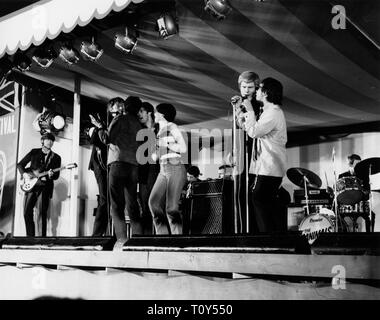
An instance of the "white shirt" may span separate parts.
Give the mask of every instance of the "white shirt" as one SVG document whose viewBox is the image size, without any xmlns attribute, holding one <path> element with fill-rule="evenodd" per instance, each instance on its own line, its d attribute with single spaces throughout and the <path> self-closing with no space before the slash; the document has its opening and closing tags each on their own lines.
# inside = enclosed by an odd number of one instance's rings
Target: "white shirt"
<svg viewBox="0 0 380 320">
<path fill-rule="evenodd" d="M 175 158 L 181 158 L 181 153 L 186 153 L 187 147 L 181 132 L 176 124 L 169 122 L 165 126 L 161 128 L 157 134 L 158 139 L 164 142 L 165 147 L 161 146 L 160 149 L 161 150 L 160 155 L 160 160 Z"/>
<path fill-rule="evenodd" d="M 243 128 L 250 137 L 257 139 L 257 159 L 255 159 L 255 147 L 253 147 L 251 164 L 250 165 L 249 173 L 259 175 L 264 175 L 278 177 L 282 177 L 285 175 L 287 162 L 286 155 L 287 130 L 285 117 L 283 112 L 279 106 L 273 105 L 265 105 L 261 116 L 257 122 L 253 111 L 250 111 L 245 114 L 245 121 L 243 125 Z"/>
</svg>

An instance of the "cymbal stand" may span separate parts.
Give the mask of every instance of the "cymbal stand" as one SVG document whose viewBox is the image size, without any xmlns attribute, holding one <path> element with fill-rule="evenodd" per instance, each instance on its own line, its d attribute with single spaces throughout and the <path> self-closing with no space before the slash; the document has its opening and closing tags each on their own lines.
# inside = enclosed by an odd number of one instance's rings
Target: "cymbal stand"
<svg viewBox="0 0 380 320">
<path fill-rule="evenodd" d="M 334 184 L 334 197 L 333 202 L 335 217 L 335 232 L 338 232 L 338 212 L 337 193 L 337 180 L 335 166 L 335 148 L 333 148 L 332 157 L 333 166 Z"/>
<path fill-rule="evenodd" d="M 337 195 L 337 191 L 336 187 L 337 181 L 335 173 L 335 170 L 334 173 L 334 178 L 335 182 L 334 187 L 334 197 L 333 202 L 335 217 L 335 222 L 336 220 L 335 227 L 335 232 L 338 232 L 338 210 Z"/>
<path fill-rule="evenodd" d="M 310 213 L 309 206 L 309 202 L 307 188 L 307 183 L 305 175 L 303 178 L 304 178 L 304 183 L 305 195 L 306 205 L 307 215 L 311 214 Z"/>
<path fill-rule="evenodd" d="M 374 230 L 375 215 L 373 211 L 372 194 L 372 185 L 370 177 L 371 175 L 372 167 L 371 169 L 372 165 L 371 163 L 369 166 L 369 206 L 370 214 L 370 232 L 373 232 Z"/>
</svg>

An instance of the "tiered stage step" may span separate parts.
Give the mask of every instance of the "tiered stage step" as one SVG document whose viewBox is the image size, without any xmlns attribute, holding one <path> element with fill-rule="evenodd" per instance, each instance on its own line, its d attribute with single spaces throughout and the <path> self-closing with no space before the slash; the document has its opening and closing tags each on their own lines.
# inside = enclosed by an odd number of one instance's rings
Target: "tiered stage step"
<svg viewBox="0 0 380 320">
<path fill-rule="evenodd" d="M 377 232 L 369 234 L 323 234 L 315 241 L 311 247 L 307 246 L 306 239 L 300 235 L 244 236 L 229 237 L 225 236 L 171 237 L 134 237 L 127 242 L 122 251 L 110 251 L 114 241 L 110 238 L 98 239 L 98 243 L 91 238 L 45 238 L 23 239 L 19 237 L 6 239 L 3 243 L 0 252 L 0 263 L 14 265 L 38 265 L 57 266 L 57 270 L 63 267 L 84 268 L 139 270 L 159 270 L 166 271 L 173 270 L 187 272 L 206 272 L 254 275 L 332 278 L 336 266 L 344 266 L 347 279 L 363 279 L 380 280 L 380 257 L 379 252 L 380 236 Z M 68 249 L 68 240 L 73 247 Z M 93 249 L 89 249 L 92 240 Z"/>
</svg>

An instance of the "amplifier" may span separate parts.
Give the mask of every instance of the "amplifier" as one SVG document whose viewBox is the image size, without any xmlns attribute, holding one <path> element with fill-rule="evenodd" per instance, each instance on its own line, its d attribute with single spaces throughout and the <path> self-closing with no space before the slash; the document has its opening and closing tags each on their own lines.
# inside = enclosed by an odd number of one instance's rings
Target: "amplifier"
<svg viewBox="0 0 380 320">
<path fill-rule="evenodd" d="M 214 180 L 198 181 L 191 183 L 191 185 L 189 193 L 189 197 L 206 196 L 211 196 L 215 195 L 216 196 L 222 194 L 224 187 L 225 184 L 231 184 L 232 180 L 220 179 L 212 179 Z"/>
<path fill-rule="evenodd" d="M 184 222 L 184 233 L 189 235 L 206 234 L 232 234 L 234 229 L 233 190 L 233 181 L 225 179 L 216 179 L 212 180 L 192 182 L 190 191 L 189 192 L 189 197 L 186 201 L 183 214 Z"/>
<path fill-rule="evenodd" d="M 329 204 L 333 201 L 332 200 L 329 194 L 326 189 L 309 189 L 308 192 L 308 198 L 309 204 L 320 205 Z M 294 200 L 295 204 L 306 204 L 305 191 L 302 189 L 297 189 L 295 190 L 294 191 Z"/>
<path fill-rule="evenodd" d="M 332 202 L 331 201 L 330 199 L 310 199 L 309 197 L 308 201 L 309 205 L 328 205 Z M 306 199 L 302 199 L 299 204 L 306 205 Z"/>
</svg>

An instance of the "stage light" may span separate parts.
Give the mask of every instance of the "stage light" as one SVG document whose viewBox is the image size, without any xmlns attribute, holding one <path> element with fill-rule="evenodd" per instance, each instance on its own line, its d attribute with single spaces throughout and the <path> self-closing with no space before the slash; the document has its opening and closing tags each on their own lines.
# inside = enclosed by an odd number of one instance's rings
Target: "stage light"
<svg viewBox="0 0 380 320">
<path fill-rule="evenodd" d="M 131 34 L 128 34 L 128 30 L 126 27 L 125 33 L 124 35 L 119 33 L 118 32 L 115 36 L 115 47 L 127 53 L 131 53 L 136 49 L 137 43 L 137 37 Z"/>
<path fill-rule="evenodd" d="M 46 110 L 39 115 L 37 117 L 33 122 L 33 127 L 38 131 L 40 131 L 41 135 L 45 134 L 47 132 L 58 132 L 63 130 L 66 124 L 65 120 L 65 116 L 50 110 Z"/>
<path fill-rule="evenodd" d="M 175 19 L 171 14 L 167 13 L 161 15 L 159 19 L 157 21 L 156 28 L 162 38 L 166 39 L 178 33 L 178 25 Z"/>
<path fill-rule="evenodd" d="M 205 0 L 205 5 L 204 10 L 214 17 L 219 20 L 225 19 L 232 9 L 228 1 L 226 0 Z"/>
<path fill-rule="evenodd" d="M 100 58 L 104 51 L 99 44 L 95 43 L 94 38 L 92 38 L 92 42 L 83 41 L 81 45 L 81 51 L 82 57 L 83 57 L 87 60 L 94 62 Z"/>
<path fill-rule="evenodd" d="M 48 47 L 50 48 L 37 48 L 34 52 L 32 59 L 42 68 L 47 68 L 53 63 L 54 59 L 58 56 L 53 47 Z"/>
<path fill-rule="evenodd" d="M 59 56 L 62 60 L 70 65 L 77 63 L 79 60 L 79 54 L 78 52 L 72 45 L 68 44 L 63 44 L 60 50 Z"/>
<path fill-rule="evenodd" d="M 2 82 L 4 78 L 5 78 L 11 73 L 13 66 L 13 65 L 10 60 L 6 57 L 3 57 L 0 61 L 0 82 Z"/>
<path fill-rule="evenodd" d="M 24 72 L 29 70 L 31 66 L 31 59 L 23 53 L 21 52 L 17 52 L 14 57 L 13 63 L 16 68 L 21 71 Z"/>
</svg>

